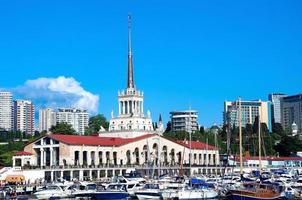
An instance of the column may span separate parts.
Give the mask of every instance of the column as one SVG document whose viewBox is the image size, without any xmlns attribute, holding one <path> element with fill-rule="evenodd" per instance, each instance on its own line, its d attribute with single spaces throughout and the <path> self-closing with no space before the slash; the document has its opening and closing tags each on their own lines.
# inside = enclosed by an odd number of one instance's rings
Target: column
<svg viewBox="0 0 302 200">
<path fill-rule="evenodd" d="M 50 147 L 50 166 L 54 165 L 53 164 L 53 149 L 54 148 Z"/>
<path fill-rule="evenodd" d="M 24 162 L 24 158 L 21 158 L 21 167 L 23 167 Z"/>
<path fill-rule="evenodd" d="M 81 165 L 82 167 L 83 163 L 83 152 L 82 148 L 80 152 L 79 150 L 79 165 Z"/>
<path fill-rule="evenodd" d="M 143 106 L 143 100 L 141 103 L 141 113 L 144 113 Z"/>
<path fill-rule="evenodd" d="M 43 161 L 44 159 L 43 165 L 46 166 L 46 151 L 44 149 L 43 154 L 44 154 L 43 157 Z"/>
<path fill-rule="evenodd" d="M 122 101 L 122 113 L 125 114 L 125 101 Z"/>
<path fill-rule="evenodd" d="M 40 148 L 40 165 L 41 167 L 45 165 L 43 164 L 44 162 L 44 149 L 42 148 Z"/>
<path fill-rule="evenodd" d="M 95 153 L 95 160 L 94 161 L 96 166 L 100 165 L 99 164 L 99 148 L 97 148 L 97 151 Z"/>
<path fill-rule="evenodd" d="M 54 171 L 50 171 L 51 181 L 54 181 Z"/>
<path fill-rule="evenodd" d="M 137 113 L 136 110 L 136 101 L 133 101 L 133 113 L 137 114 L 135 113 Z"/>
<path fill-rule="evenodd" d="M 79 180 L 82 181 L 83 181 L 83 170 L 81 168 L 79 171 Z"/>
<path fill-rule="evenodd" d="M 100 178 L 100 170 L 97 170 L 97 178 L 95 179 L 99 180 Z"/>
<path fill-rule="evenodd" d="M 119 100 L 118 104 L 119 108 L 118 106 L 119 114 L 120 116 L 121 114 L 121 102 Z"/>
<path fill-rule="evenodd" d="M 91 152 L 89 151 L 87 151 L 87 166 L 89 167 L 91 164 Z"/>
<path fill-rule="evenodd" d="M 92 174 L 92 170 L 89 170 L 89 175 L 90 179 L 93 179 Z"/>
<path fill-rule="evenodd" d="M 129 104 L 128 106 L 128 101 L 123 102 L 125 103 L 125 113 L 123 114 L 128 114 Z"/>
<path fill-rule="evenodd" d="M 15 161 L 16 163 L 15 158 L 15 157 L 13 157 L 13 167 L 15 167 Z"/>
<path fill-rule="evenodd" d="M 170 157 L 169 153 L 170 155 L 169 150 L 167 146 L 167 153 L 166 151 L 167 155 L 167 163 L 165 164 L 169 165 L 171 162 L 171 155 Z"/>
<path fill-rule="evenodd" d="M 63 170 L 61 170 L 60 173 L 60 177 L 63 178 Z"/>
<path fill-rule="evenodd" d="M 73 180 L 73 170 L 71 170 L 70 173 L 70 180 Z"/>
</svg>

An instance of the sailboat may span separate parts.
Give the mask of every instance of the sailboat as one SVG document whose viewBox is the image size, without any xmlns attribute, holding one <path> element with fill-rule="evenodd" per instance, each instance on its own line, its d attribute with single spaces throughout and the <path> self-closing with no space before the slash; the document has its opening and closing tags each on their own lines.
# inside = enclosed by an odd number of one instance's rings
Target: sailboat
<svg viewBox="0 0 302 200">
<path fill-rule="evenodd" d="M 218 197 L 218 191 L 214 188 L 212 187 L 203 180 L 198 180 L 198 178 L 193 178 L 192 175 L 191 165 L 192 147 L 192 131 L 189 131 L 190 152 L 189 153 L 189 170 L 190 182 L 188 186 L 183 188 L 182 189 L 178 191 L 178 199 L 181 200 L 188 200 L 207 199 L 213 199 Z M 191 115 L 190 118 L 189 123 L 191 123 Z M 207 149 L 208 147 L 208 141 L 207 143 Z M 195 184 L 192 183 L 196 182 L 195 183 Z"/>
<path fill-rule="evenodd" d="M 268 184 L 265 184 L 253 182 L 251 183 L 245 183 L 247 184 L 242 183 L 241 187 L 238 189 L 233 189 L 229 191 L 226 195 L 227 199 L 230 200 L 259 200 L 263 199 L 268 200 L 272 200 L 281 199 L 282 197 L 281 193 L 272 185 Z M 242 127 L 241 104 L 241 100 L 240 97 L 238 101 L 239 113 L 238 119 L 239 121 L 239 140 L 240 162 L 240 171 L 241 179 L 243 176 L 243 167 L 242 146 Z M 260 115 L 259 113 L 258 122 L 258 133 L 259 155 L 259 165 L 260 177 L 261 175 L 262 166 L 261 163 L 261 126 Z"/>
</svg>

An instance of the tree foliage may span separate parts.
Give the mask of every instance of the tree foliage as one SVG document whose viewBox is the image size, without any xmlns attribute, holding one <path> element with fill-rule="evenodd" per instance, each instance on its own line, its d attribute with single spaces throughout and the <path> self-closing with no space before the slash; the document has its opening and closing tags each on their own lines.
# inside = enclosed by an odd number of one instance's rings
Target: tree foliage
<svg viewBox="0 0 302 200">
<path fill-rule="evenodd" d="M 60 134 L 71 135 L 76 134 L 76 132 L 73 128 L 72 125 L 69 124 L 65 122 L 61 122 L 59 123 L 58 123 L 50 128 L 50 132 L 54 134 Z"/>
<path fill-rule="evenodd" d="M 301 151 L 302 149 L 302 143 L 298 136 L 283 136 L 280 142 L 275 146 L 275 150 L 280 153 L 278 154 L 281 156 L 290 156 L 296 153 L 297 151 Z"/>
<path fill-rule="evenodd" d="M 298 151 L 302 150 L 302 142 L 298 138 L 289 136 L 285 133 L 287 132 L 283 130 L 282 125 L 277 123 L 273 125 L 273 132 L 269 132 L 268 126 L 264 123 L 261 123 L 261 150 L 263 156 L 272 156 L 278 154 L 282 156 L 288 156 L 293 154 Z M 259 138 L 258 131 L 258 119 L 256 119 L 254 124 L 246 124 L 246 126 L 242 128 L 243 150 L 250 155 L 255 156 L 259 155 L 259 151 L 258 142 Z M 211 129 L 204 130 L 202 127 L 199 132 L 192 133 L 192 140 L 206 142 L 211 145 L 215 145 L 215 135 Z M 239 128 L 235 126 L 230 129 L 230 153 L 235 154 L 239 154 Z M 220 149 L 220 153 L 227 153 L 227 125 L 224 125 L 218 132 L 216 136 L 218 146 Z M 176 140 L 189 140 L 189 133 L 183 131 L 179 132 L 172 132 L 168 127 L 163 135 L 168 138 Z"/>
<path fill-rule="evenodd" d="M 17 151 L 21 151 L 23 147 L 24 143 L 25 142 L 19 141 L 15 142 L 11 141 L 6 145 L 0 145 L 0 166 L 11 166 L 12 164 L 12 157 Z"/>
<path fill-rule="evenodd" d="M 89 135 L 93 133 L 98 133 L 101 127 L 102 127 L 107 130 L 109 127 L 109 123 L 106 119 L 103 114 L 98 114 L 98 115 L 90 117 L 88 127 L 86 127 L 85 134 L 85 135 Z"/>
</svg>

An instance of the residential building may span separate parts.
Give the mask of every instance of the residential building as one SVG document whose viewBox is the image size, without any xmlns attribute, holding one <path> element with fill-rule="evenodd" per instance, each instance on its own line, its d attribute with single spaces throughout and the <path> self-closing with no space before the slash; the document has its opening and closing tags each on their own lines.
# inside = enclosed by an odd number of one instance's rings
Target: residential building
<svg viewBox="0 0 302 200">
<path fill-rule="evenodd" d="M 293 124 L 294 123 L 296 124 L 298 129 L 298 133 L 301 133 L 302 131 L 302 93 L 300 94 L 289 96 L 283 97 L 281 100 L 281 121 L 283 128 L 289 131 L 291 131 L 291 127 Z"/>
<path fill-rule="evenodd" d="M 195 110 L 185 110 L 181 111 L 174 111 L 170 112 L 171 126 L 171 130 L 174 132 L 181 131 L 185 131 L 190 133 L 198 131 L 198 127 L 199 129 L 197 118 L 198 120 L 198 112 Z"/>
<path fill-rule="evenodd" d="M 4 130 L 9 131 L 13 130 L 13 96 L 11 92 L 0 92 L 0 131 L 1 129 Z"/>
<path fill-rule="evenodd" d="M 40 132 L 45 131 L 49 132 L 50 128 L 55 125 L 56 125 L 56 112 L 51 108 L 47 108 L 43 109 L 40 109 L 39 112 L 39 130 Z"/>
<path fill-rule="evenodd" d="M 271 112 L 271 102 L 258 100 L 259 101 L 241 101 L 241 110 L 242 116 L 241 123 L 242 121 L 242 126 L 246 127 L 246 124 L 253 124 L 255 121 L 256 117 L 260 116 L 261 123 L 265 123 L 270 131 L 272 131 Z M 238 101 L 225 101 L 224 104 L 224 124 L 231 124 L 229 125 L 234 126 L 238 127 L 239 125 L 238 115 L 239 111 Z"/>
<path fill-rule="evenodd" d="M 80 135 L 84 135 L 85 131 L 85 128 L 88 127 L 89 117 L 89 115 L 87 111 L 83 109 L 65 108 L 60 108 L 56 114 L 56 122 L 58 123 L 65 122 L 71 125 L 74 130 Z"/>
<path fill-rule="evenodd" d="M 281 123 L 281 107 L 280 103 L 282 98 L 286 96 L 287 96 L 287 95 L 280 93 L 271 93 L 273 94 L 269 94 L 268 98 L 269 100 L 272 104 L 272 110 L 271 108 L 272 114 L 271 113 L 272 118 L 272 123 Z"/>
<path fill-rule="evenodd" d="M 32 101 L 26 100 L 15 100 L 14 103 L 14 127 L 15 131 L 19 131 L 24 132 L 27 134 L 33 135 L 35 130 L 34 131 L 35 119 L 35 114 L 34 103 L 33 105 Z"/>
</svg>

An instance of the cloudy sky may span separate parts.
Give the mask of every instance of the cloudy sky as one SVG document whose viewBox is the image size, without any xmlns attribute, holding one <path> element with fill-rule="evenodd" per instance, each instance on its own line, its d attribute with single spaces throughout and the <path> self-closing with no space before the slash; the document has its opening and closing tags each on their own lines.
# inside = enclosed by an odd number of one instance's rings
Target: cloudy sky
<svg viewBox="0 0 302 200">
<path fill-rule="evenodd" d="M 92 113 L 104 113 L 109 119 L 112 109 L 117 114 L 117 91 L 126 88 L 127 44 L 127 15 L 131 11 L 133 22 L 133 45 L 135 82 L 138 89 L 144 90 L 145 98 L 145 111 L 150 110 L 155 121 L 161 112 L 166 123 L 169 117 L 169 111 L 186 109 L 190 106 L 198 110 L 200 123 L 208 126 L 214 123 L 222 123 L 223 100 L 234 100 L 239 96 L 247 100 L 259 99 L 266 100 L 269 92 L 281 92 L 292 94 L 301 92 L 302 53 L 302 2 L 298 0 L 285 1 L 277 0 L 234 1 L 214 0 L 197 1 L 163 0 L 144 1 L 134 0 L 113 1 L 81 0 L 55 0 L 51 1 L 29 0 L 25 1 L 3 0 L 0 7 L 0 27 L 0 89 L 13 91 L 15 98 L 31 98 L 37 106 L 70 107 L 85 107 Z"/>
</svg>

